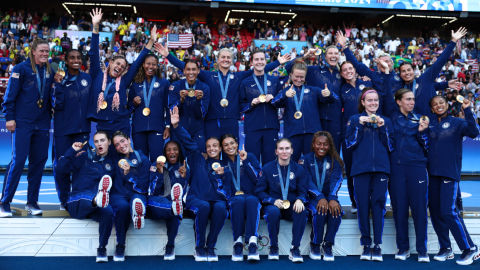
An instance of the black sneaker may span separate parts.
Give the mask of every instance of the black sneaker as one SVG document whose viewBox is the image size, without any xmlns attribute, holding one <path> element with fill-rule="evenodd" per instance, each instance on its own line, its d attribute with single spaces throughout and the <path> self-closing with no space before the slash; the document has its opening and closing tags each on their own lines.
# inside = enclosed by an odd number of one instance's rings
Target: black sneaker
<svg viewBox="0 0 480 270">
<path fill-rule="evenodd" d="M 167 245 L 165 248 L 164 260 L 174 260 L 175 258 L 175 246 L 173 245 Z"/>
<path fill-rule="evenodd" d="M 290 251 L 289 259 L 293 262 L 303 262 L 303 258 L 300 253 L 300 251 L 298 247 L 293 247 Z"/>
<path fill-rule="evenodd" d="M 233 247 L 232 261 L 243 261 L 243 247 L 244 247 L 242 243 L 240 242 L 236 242 Z"/>
<path fill-rule="evenodd" d="M 196 247 L 195 250 L 194 255 L 195 261 L 205 261 L 209 260 L 207 258 L 206 251 L 204 247 Z"/>
<path fill-rule="evenodd" d="M 215 262 L 213 261 L 218 261 L 218 257 L 215 252 L 215 248 L 208 248 L 207 257 L 208 257 L 208 261 Z"/>
<path fill-rule="evenodd" d="M 325 241 L 323 244 L 322 250 L 323 256 L 323 260 L 326 261 L 334 261 L 334 256 L 332 248 L 332 243 Z"/>
<path fill-rule="evenodd" d="M 372 260 L 375 261 L 383 261 L 383 259 L 380 246 L 378 245 L 374 245 L 373 251 L 372 254 Z"/>
<path fill-rule="evenodd" d="M 97 254 L 96 261 L 97 263 L 102 262 L 108 262 L 107 251 L 105 247 L 99 246 L 101 247 L 97 248 Z"/>
<path fill-rule="evenodd" d="M 279 260 L 279 248 L 275 246 L 270 246 L 270 250 L 268 255 L 268 259 L 271 260 Z"/>
<path fill-rule="evenodd" d="M 315 244 L 311 242 L 310 245 L 310 250 L 309 257 L 313 260 L 321 260 L 321 253 L 320 244 Z"/>
<path fill-rule="evenodd" d="M 125 259 L 125 245 L 123 245 L 117 244 L 114 257 L 114 261 L 124 261 Z"/>
</svg>

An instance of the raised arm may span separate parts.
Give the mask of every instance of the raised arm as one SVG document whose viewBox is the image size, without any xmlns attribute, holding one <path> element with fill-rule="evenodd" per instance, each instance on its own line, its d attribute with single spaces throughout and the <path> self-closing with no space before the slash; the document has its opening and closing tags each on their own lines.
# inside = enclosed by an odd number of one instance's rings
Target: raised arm
<svg viewBox="0 0 480 270">
<path fill-rule="evenodd" d="M 130 67 L 124 77 L 126 85 L 130 85 L 130 84 L 140 68 L 141 68 L 143 61 L 148 54 L 150 53 L 154 43 L 156 39 L 156 35 L 152 34 L 151 33 L 150 39 L 146 46 L 143 49 L 140 54 L 135 61 Z M 155 26 L 151 29 L 152 33 L 156 33 L 156 26 Z"/>
<path fill-rule="evenodd" d="M 473 114 L 470 106 L 470 102 L 468 99 L 464 99 L 464 103 L 462 104 L 462 108 L 465 114 L 465 121 L 462 122 L 461 126 L 462 136 L 467 136 L 471 138 L 475 138 L 479 135 L 480 131 L 477 123 L 475 115 Z"/>
<path fill-rule="evenodd" d="M 92 18 L 92 26 L 93 24 L 92 37 L 90 47 L 89 55 L 90 59 L 90 74 L 92 77 L 92 81 L 100 74 L 102 73 L 100 66 L 99 45 L 99 25 L 103 16 L 102 9 L 95 8 L 97 9 L 93 9 L 90 15 Z"/>
</svg>

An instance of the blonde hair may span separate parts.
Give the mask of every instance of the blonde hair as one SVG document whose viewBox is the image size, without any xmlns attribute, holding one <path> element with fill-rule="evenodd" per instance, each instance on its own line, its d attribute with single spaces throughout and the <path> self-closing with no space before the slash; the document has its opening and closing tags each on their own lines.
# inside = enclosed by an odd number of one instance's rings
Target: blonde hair
<svg viewBox="0 0 480 270">
<path fill-rule="evenodd" d="M 48 46 L 48 42 L 45 40 L 39 38 L 35 38 L 32 44 L 32 46 L 28 54 L 28 56 L 30 59 L 31 66 L 33 71 L 36 73 L 37 73 L 36 67 L 35 58 L 33 54 L 33 51 L 37 49 L 38 45 L 45 44 Z M 45 63 L 47 71 L 47 74 L 51 74 L 51 70 L 49 62 L 48 61 Z"/>
<path fill-rule="evenodd" d="M 328 50 L 332 49 L 336 49 L 338 52 L 339 50 L 335 45 L 332 45 L 328 46 L 325 50 L 325 56 L 328 52 Z M 339 62 L 338 60 L 336 66 L 339 71 L 340 69 L 340 67 L 338 63 Z M 327 62 L 326 58 L 325 61 L 326 62 Z"/>
</svg>

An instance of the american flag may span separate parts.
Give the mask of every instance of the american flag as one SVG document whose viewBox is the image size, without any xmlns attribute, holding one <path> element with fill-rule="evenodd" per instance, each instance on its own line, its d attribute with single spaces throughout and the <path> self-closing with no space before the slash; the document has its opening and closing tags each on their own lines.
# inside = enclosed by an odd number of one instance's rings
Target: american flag
<svg viewBox="0 0 480 270">
<path fill-rule="evenodd" d="M 168 34 L 167 37 L 167 47 L 170 48 L 178 48 L 180 45 L 182 48 L 190 48 L 192 45 L 192 39 L 193 35 L 191 34 Z"/>
<path fill-rule="evenodd" d="M 479 68 L 479 65 L 477 59 L 475 59 L 467 60 L 469 59 L 465 60 L 468 64 L 470 66 L 472 66 L 472 71 L 474 72 L 478 72 Z"/>
</svg>

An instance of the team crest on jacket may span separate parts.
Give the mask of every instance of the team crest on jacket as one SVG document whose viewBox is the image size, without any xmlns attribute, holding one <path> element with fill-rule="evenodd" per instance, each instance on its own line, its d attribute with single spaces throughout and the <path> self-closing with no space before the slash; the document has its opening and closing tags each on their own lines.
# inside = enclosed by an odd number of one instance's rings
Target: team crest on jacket
<svg viewBox="0 0 480 270">
<path fill-rule="evenodd" d="M 295 176 L 294 172 L 291 172 L 290 175 L 290 180 L 292 180 L 296 177 Z"/>
<path fill-rule="evenodd" d="M 400 81 L 401 80 L 399 76 L 397 75 L 395 75 L 394 78 L 396 81 Z"/>
<path fill-rule="evenodd" d="M 310 91 L 308 88 L 304 90 L 304 93 L 309 93 Z"/>
<path fill-rule="evenodd" d="M 329 169 L 331 165 L 329 164 L 331 163 L 327 162 L 325 168 L 328 169 Z"/>
<path fill-rule="evenodd" d="M 132 162 L 132 164 L 136 165 L 138 162 L 136 159 L 133 159 Z"/>
<path fill-rule="evenodd" d="M 268 79 L 267 82 L 267 86 L 271 86 L 271 83 Z"/>
<path fill-rule="evenodd" d="M 82 86 L 86 87 L 88 84 L 87 80 L 83 79 L 81 82 Z"/>
<path fill-rule="evenodd" d="M 234 79 L 234 75 L 232 73 L 230 76 L 230 79 Z"/>
<path fill-rule="evenodd" d="M 155 82 L 154 84 L 154 88 L 158 88 L 160 84 L 158 83 L 160 82 Z"/>
<path fill-rule="evenodd" d="M 106 163 L 108 164 L 105 164 L 105 168 L 108 172 L 109 171 L 112 169 L 110 164 Z"/>
<path fill-rule="evenodd" d="M 46 78 L 50 78 L 50 74 L 48 73 L 46 73 Z"/>
<path fill-rule="evenodd" d="M 362 91 L 365 87 L 365 85 L 361 84 L 359 87 L 360 90 Z"/>
<path fill-rule="evenodd" d="M 338 79 L 342 78 L 341 77 L 341 76 L 338 72 L 336 75 L 337 80 Z"/>
<path fill-rule="evenodd" d="M 446 123 L 442 124 L 442 126 L 445 130 L 446 129 L 450 126 L 450 123 L 448 122 L 444 122 Z"/>
<path fill-rule="evenodd" d="M 169 88 L 169 90 L 174 90 L 174 86 L 172 84 Z"/>
<path fill-rule="evenodd" d="M 180 174 L 178 170 L 175 170 L 174 173 L 176 178 L 180 178 Z"/>
</svg>

